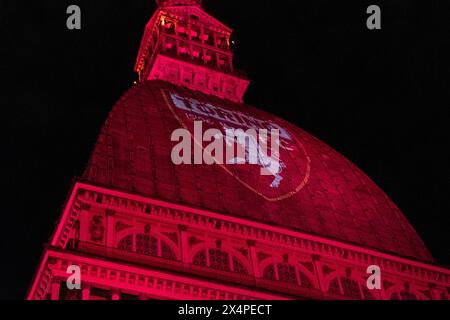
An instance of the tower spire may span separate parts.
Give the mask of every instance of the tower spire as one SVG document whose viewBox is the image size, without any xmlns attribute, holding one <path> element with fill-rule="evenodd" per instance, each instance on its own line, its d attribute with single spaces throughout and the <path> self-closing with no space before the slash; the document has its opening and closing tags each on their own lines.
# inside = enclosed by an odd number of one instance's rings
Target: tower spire
<svg viewBox="0 0 450 320">
<path fill-rule="evenodd" d="M 249 80 L 240 72 L 235 71 L 233 64 L 233 52 L 230 46 L 231 29 L 204 11 L 202 7 L 202 0 L 156 0 L 158 7 L 146 27 L 135 66 L 135 70 L 139 75 L 139 82 L 158 79 L 187 87 L 192 90 L 200 91 L 237 102 L 241 102 L 249 84 Z"/>
</svg>

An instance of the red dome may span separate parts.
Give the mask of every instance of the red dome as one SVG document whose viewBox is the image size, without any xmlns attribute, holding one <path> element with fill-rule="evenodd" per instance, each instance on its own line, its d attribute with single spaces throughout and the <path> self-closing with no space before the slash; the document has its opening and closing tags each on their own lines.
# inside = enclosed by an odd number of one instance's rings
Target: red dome
<svg viewBox="0 0 450 320">
<path fill-rule="evenodd" d="M 432 257 L 420 238 L 394 203 L 362 172 L 341 155 L 311 135 L 283 120 L 247 105 L 239 104 L 195 92 L 160 81 L 147 81 L 129 90 L 120 100 L 110 114 L 102 130 L 84 177 L 88 182 L 147 196 L 292 229 L 422 260 L 432 261 Z M 236 126 L 238 122 L 246 127 L 258 125 L 281 129 L 281 137 L 283 169 L 276 184 L 274 177 L 260 176 L 255 166 L 185 165 L 176 166 L 172 163 L 171 152 L 175 143 L 171 141 L 172 132 L 177 129 L 191 126 L 193 120 L 204 120 L 211 126 L 217 125 Z M 184 106 L 192 107 L 196 102 L 200 107 L 195 110 L 183 110 Z"/>
</svg>

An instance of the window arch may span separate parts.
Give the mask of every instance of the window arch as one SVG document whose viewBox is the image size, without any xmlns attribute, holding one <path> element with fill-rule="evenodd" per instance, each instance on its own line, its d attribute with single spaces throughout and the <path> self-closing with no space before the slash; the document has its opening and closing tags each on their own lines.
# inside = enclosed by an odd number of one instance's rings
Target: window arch
<svg viewBox="0 0 450 320">
<path fill-rule="evenodd" d="M 123 251 L 132 252 L 133 250 L 133 235 L 130 235 L 123 238 L 123 239 L 119 241 L 118 248 L 118 249 Z"/>
<path fill-rule="evenodd" d="M 405 283 L 397 284 L 391 287 L 385 293 L 384 298 L 391 300 L 432 300 L 433 298 L 432 294 L 428 288 L 424 287 L 421 288 L 407 282 Z"/>
<path fill-rule="evenodd" d="M 137 234 L 136 237 L 136 253 L 148 256 L 158 257 L 158 239 L 149 235 L 145 234 Z"/>
<path fill-rule="evenodd" d="M 367 287 L 363 285 L 359 282 L 353 279 L 346 277 L 339 277 L 332 280 L 329 285 L 328 293 L 338 295 L 342 295 L 349 298 L 359 300 L 374 300 L 375 298 Z"/>
<path fill-rule="evenodd" d="M 403 290 L 399 291 L 397 291 L 392 293 L 390 297 L 390 300 L 418 300 L 418 297 L 413 293 Z"/>
<path fill-rule="evenodd" d="M 263 277 L 264 279 L 276 281 L 277 279 L 275 271 L 275 265 L 273 264 L 271 264 L 265 268 L 263 272 Z"/>
<path fill-rule="evenodd" d="M 175 261 L 177 260 L 177 256 L 171 247 L 164 241 L 156 237 L 152 236 L 148 234 L 132 234 L 127 236 L 126 236 L 119 241 L 117 247 L 120 250 L 128 252 L 132 252 L 136 253 L 140 255 L 163 258 L 163 259 Z"/>
<path fill-rule="evenodd" d="M 305 288 L 313 288 L 313 284 L 307 275 L 296 266 L 285 263 L 272 263 L 266 267 L 263 271 L 263 278 L 269 280 L 276 281 L 280 281 L 284 282 L 298 285 Z"/>
<path fill-rule="evenodd" d="M 203 249 L 196 253 L 193 259 L 193 265 L 198 266 L 207 267 L 218 270 L 238 273 L 244 275 L 248 275 L 249 273 L 248 269 L 245 266 L 237 257 L 223 250 L 219 249 Z"/>
</svg>

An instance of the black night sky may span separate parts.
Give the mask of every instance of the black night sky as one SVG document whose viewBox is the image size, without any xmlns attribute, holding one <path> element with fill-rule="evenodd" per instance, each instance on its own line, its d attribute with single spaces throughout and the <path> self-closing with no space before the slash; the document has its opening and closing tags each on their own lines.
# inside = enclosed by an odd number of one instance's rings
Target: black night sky
<svg viewBox="0 0 450 320">
<path fill-rule="evenodd" d="M 235 30 L 236 45 L 235 66 L 245 70 L 253 81 L 246 97 L 246 102 L 287 119 L 331 145 L 367 173 L 398 205 L 423 239 L 439 263 L 450 265 L 449 242 L 450 115 L 449 108 L 450 74 L 450 22 L 445 1 L 427 0 L 417 4 L 408 0 L 339 1 L 323 0 L 205 0 L 205 9 Z M 143 30 L 155 7 L 153 0 L 48 0 L 26 1 L 0 0 L 0 94 L 2 159 L 1 260 L 0 299 L 23 299 L 46 242 L 52 232 L 74 177 L 81 176 L 102 125 L 113 105 L 136 79 L 133 68 Z M 72 4 L 80 5 L 82 12 L 82 31 L 69 31 L 66 27 L 66 8 Z M 370 31 L 366 28 L 366 7 L 376 3 L 382 8 L 382 30 Z"/>
</svg>

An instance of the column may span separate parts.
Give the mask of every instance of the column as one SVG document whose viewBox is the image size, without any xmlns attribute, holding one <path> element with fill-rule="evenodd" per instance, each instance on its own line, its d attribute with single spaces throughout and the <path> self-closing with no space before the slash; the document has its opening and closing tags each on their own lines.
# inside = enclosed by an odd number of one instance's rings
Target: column
<svg viewBox="0 0 450 320">
<path fill-rule="evenodd" d="M 219 62 L 220 58 L 219 60 L 219 54 L 216 50 L 215 54 L 216 58 L 216 66 L 217 68 L 221 68 L 221 66 Z"/>
<path fill-rule="evenodd" d="M 205 42 L 203 38 L 204 32 L 205 32 L 204 29 L 203 24 L 200 28 L 200 35 L 199 35 L 201 43 L 204 44 L 205 44 Z"/>
<path fill-rule="evenodd" d="M 202 59 L 204 64 L 208 63 L 207 62 L 206 60 L 206 56 L 207 50 L 204 48 L 202 48 L 202 53 L 203 51 L 202 55 Z"/>
<path fill-rule="evenodd" d="M 109 257 L 110 251 L 114 246 L 114 226 L 115 218 L 114 220 L 115 212 L 116 211 L 107 209 L 106 211 L 105 209 L 106 223 L 106 239 L 105 244 L 106 242 L 106 250 Z"/>
<path fill-rule="evenodd" d="M 88 300 L 90 300 L 90 286 L 83 286 L 82 291 L 82 299 L 83 301 Z"/>
<path fill-rule="evenodd" d="M 180 43 L 179 38 L 180 36 L 178 30 L 178 23 L 176 22 L 174 22 L 174 33 L 176 41 L 176 45 L 175 52 L 176 50 L 176 55 L 179 55 Z"/>
<path fill-rule="evenodd" d="M 189 46 L 189 52 L 190 58 L 192 61 L 193 57 L 193 53 L 192 38 L 192 33 L 191 35 L 192 30 L 192 26 L 190 21 L 189 19 L 186 26 L 186 30 L 188 39 Z"/>
<path fill-rule="evenodd" d="M 217 36 L 216 32 L 213 32 L 212 37 L 213 35 L 213 42 L 214 42 L 213 46 L 216 48 L 218 48 L 217 41 Z"/>
<path fill-rule="evenodd" d="M 320 255 L 314 254 L 311 255 L 313 265 L 314 267 L 314 272 L 316 275 L 317 280 L 319 288 L 321 292 L 322 296 L 323 299 L 324 297 L 325 289 L 323 283 L 321 266 L 320 261 Z"/>
<path fill-rule="evenodd" d="M 255 278 L 261 278 L 261 274 L 259 269 L 257 265 L 257 261 L 256 245 L 256 241 L 252 240 L 247 240 L 247 244 L 249 249 L 249 257 L 252 270 L 251 271 Z"/>
<path fill-rule="evenodd" d="M 180 225 L 178 226 L 180 238 L 180 242 L 181 256 L 183 265 L 188 264 L 189 259 L 188 252 L 188 238 L 187 233 L 188 227 L 185 225 Z"/>
<path fill-rule="evenodd" d="M 59 300 L 60 285 L 60 281 L 56 279 L 56 280 L 53 281 L 51 285 L 51 300 Z"/>
</svg>

